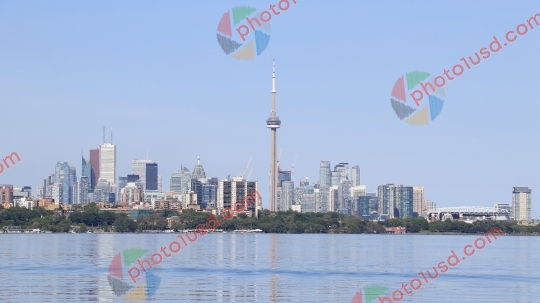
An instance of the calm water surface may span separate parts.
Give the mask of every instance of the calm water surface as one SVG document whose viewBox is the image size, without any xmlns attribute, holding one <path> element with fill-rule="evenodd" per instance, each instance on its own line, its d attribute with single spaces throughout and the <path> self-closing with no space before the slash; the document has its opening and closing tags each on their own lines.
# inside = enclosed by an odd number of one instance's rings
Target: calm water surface
<svg viewBox="0 0 540 303">
<path fill-rule="evenodd" d="M 180 251 L 153 267 L 152 272 L 161 282 L 147 302 L 334 302 L 349 303 L 356 292 L 373 285 L 388 287 L 385 297 L 415 278 L 420 278 L 418 272 L 430 269 L 448 258 L 454 249 L 461 262 L 439 276 L 404 298 L 402 302 L 540 302 L 540 237 L 503 236 L 477 251 L 473 256 L 462 259 L 464 246 L 472 243 L 480 236 L 414 235 L 297 235 L 212 233 L 182 247 Z M 145 249 L 150 253 L 140 258 L 146 258 L 178 239 L 175 234 L 0 234 L 0 302 L 126 302 L 123 296 L 115 296 L 109 283 L 109 266 L 115 255 L 131 248 Z M 144 276 L 134 285 L 126 271 L 131 267 L 125 266 L 123 283 L 133 288 L 127 294 L 146 295 L 132 292 L 145 281 Z"/>
</svg>

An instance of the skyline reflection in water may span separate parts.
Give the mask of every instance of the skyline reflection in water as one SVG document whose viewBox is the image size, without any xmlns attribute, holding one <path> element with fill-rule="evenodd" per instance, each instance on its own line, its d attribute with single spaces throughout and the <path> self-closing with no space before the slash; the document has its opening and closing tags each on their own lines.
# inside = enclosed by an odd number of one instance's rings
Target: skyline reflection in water
<svg viewBox="0 0 540 303">
<path fill-rule="evenodd" d="M 149 302 L 350 302 L 356 292 L 370 285 L 382 285 L 392 290 L 400 288 L 402 282 L 407 281 L 449 256 L 451 250 L 459 250 L 478 236 L 418 235 L 399 235 L 259 234 L 211 233 L 184 248 L 173 257 L 164 259 L 154 272 L 161 277 L 161 284 Z M 124 302 L 114 295 L 107 279 L 109 264 L 117 253 L 129 248 L 139 248 L 153 252 L 177 238 L 174 234 L 3 234 L 0 237 L 0 278 L 2 282 L 0 293 L 3 302 Z M 540 270 L 538 253 L 540 244 L 537 237 L 504 236 L 449 271 L 400 302 L 454 302 L 458 296 L 460 302 L 538 302 Z"/>
</svg>

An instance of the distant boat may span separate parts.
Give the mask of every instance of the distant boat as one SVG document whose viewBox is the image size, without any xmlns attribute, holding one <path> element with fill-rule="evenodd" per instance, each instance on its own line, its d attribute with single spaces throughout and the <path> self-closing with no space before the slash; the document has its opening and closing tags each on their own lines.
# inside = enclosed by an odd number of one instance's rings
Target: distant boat
<svg viewBox="0 0 540 303">
<path fill-rule="evenodd" d="M 260 229 L 250 229 L 248 230 L 244 229 L 242 230 L 234 230 L 234 232 L 241 233 L 259 233 L 264 232 Z"/>
</svg>

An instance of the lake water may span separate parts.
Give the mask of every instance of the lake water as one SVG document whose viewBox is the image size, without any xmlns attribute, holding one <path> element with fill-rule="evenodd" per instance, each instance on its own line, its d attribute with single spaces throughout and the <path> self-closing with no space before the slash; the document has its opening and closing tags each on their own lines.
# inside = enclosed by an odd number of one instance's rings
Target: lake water
<svg viewBox="0 0 540 303">
<path fill-rule="evenodd" d="M 138 300 L 143 296 L 149 302 L 352 302 L 355 293 L 362 290 L 363 294 L 374 285 L 389 288 L 382 296 L 400 295 L 394 291 L 418 277 L 424 284 L 417 290 L 407 289 L 413 293 L 404 297 L 401 302 L 540 302 L 540 237 L 503 236 L 488 244 L 481 250 L 476 249 L 475 254 L 463 260 L 463 248 L 480 236 L 422 235 L 352 235 L 304 234 L 300 235 L 213 233 L 182 246 L 180 251 L 174 254 L 169 251 L 170 243 L 181 240 L 174 234 L 0 234 L 0 302 L 126 302 L 123 298 Z M 152 268 L 149 281 L 160 282 L 150 287 L 145 282 L 143 271 L 134 284 L 127 271 L 138 264 L 123 265 L 122 282 L 132 288 L 123 296 L 114 295 L 110 282 L 109 266 L 116 255 L 134 248 L 149 251 L 141 260 L 165 247 L 171 256 Z M 451 255 L 453 249 L 460 259 L 460 263 L 426 283 L 418 273 L 435 267 Z M 121 254 L 123 263 L 127 254 Z M 135 278 L 136 270 L 130 271 Z"/>
</svg>

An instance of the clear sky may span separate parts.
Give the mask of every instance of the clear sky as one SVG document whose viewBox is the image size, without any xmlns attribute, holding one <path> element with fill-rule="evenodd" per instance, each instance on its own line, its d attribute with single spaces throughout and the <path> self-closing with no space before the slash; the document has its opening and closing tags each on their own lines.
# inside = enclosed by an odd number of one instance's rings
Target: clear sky
<svg viewBox="0 0 540 303">
<path fill-rule="evenodd" d="M 513 186 L 527 186 L 533 189 L 533 217 L 540 218 L 540 151 L 538 114 L 540 109 L 540 25 L 447 84 L 444 108 L 438 117 L 425 126 L 411 125 L 399 120 L 391 107 L 390 96 L 393 85 L 400 76 L 411 71 L 424 71 L 438 75 L 491 43 L 494 35 L 504 41 L 504 35 L 540 12 L 539 1 L 330 1 L 298 0 L 296 5 L 272 19 L 270 43 L 264 52 L 253 60 L 243 61 L 225 56 L 216 39 L 218 21 L 227 10 L 240 5 L 250 5 L 262 11 L 279 0 L 172 1 L 0 1 L 0 103 L 2 107 L 0 123 L 0 157 L 17 152 L 23 160 L 0 174 L 0 183 L 37 187 L 42 178 L 53 173 L 56 161 L 67 161 L 81 171 L 80 156 L 102 143 L 102 127 L 113 128 L 117 154 L 117 176 L 131 173 L 131 160 L 149 157 L 158 163 L 164 189 L 168 190 L 171 172 L 183 165 L 192 170 L 199 155 L 209 178 L 240 174 L 251 155 L 251 179 L 259 180 L 264 207 L 268 207 L 270 135 L 265 122 L 270 112 L 272 59 L 276 60 L 277 84 L 277 112 L 283 122 L 278 134 L 278 150 L 284 149 L 280 159 L 282 168 L 289 168 L 297 154 L 295 181 L 304 176 L 317 182 L 320 160 L 361 166 L 363 183 L 371 193 L 381 184 L 391 183 L 425 186 L 425 195 L 439 206 L 491 206 L 495 203 L 511 203 Z"/>
</svg>

